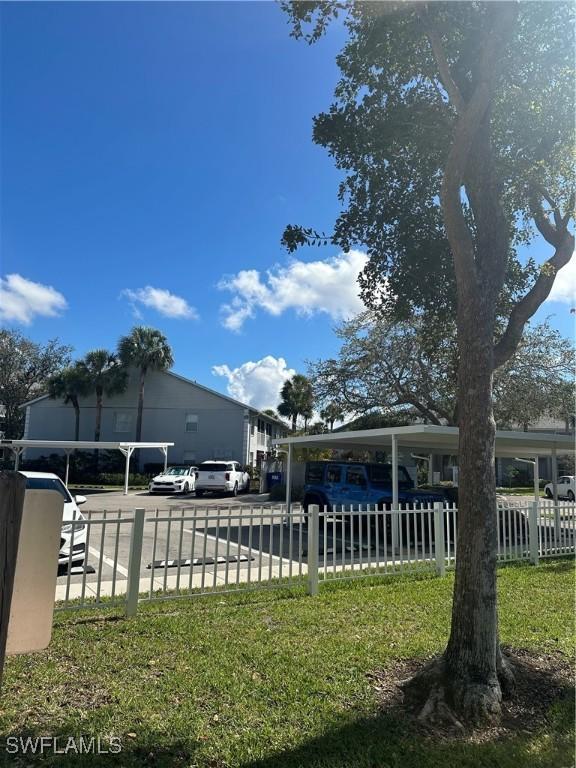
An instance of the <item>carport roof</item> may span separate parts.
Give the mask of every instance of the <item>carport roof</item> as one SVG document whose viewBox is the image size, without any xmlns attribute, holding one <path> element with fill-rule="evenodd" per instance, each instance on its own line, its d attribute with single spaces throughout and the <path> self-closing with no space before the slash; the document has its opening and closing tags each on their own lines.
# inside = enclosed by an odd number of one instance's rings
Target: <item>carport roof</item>
<svg viewBox="0 0 576 768">
<path fill-rule="evenodd" d="M 116 449 L 121 450 L 128 448 L 156 448 L 161 449 L 174 446 L 174 442 L 111 442 L 89 441 L 67 441 L 23 439 L 19 440 L 3 439 L 0 442 L 0 448 L 45 448 L 49 447 L 64 450 L 68 449 L 87 450 L 99 449 L 104 450 L 112 450 Z"/>
<path fill-rule="evenodd" d="M 350 448 L 366 448 L 386 450 L 391 448 L 393 437 L 396 437 L 397 445 L 426 451 L 428 453 L 441 453 L 454 455 L 458 454 L 458 441 L 459 431 L 457 427 L 429 425 L 413 425 L 409 426 L 362 430 L 276 439 L 272 441 L 274 445 L 290 445 L 294 447 L 343 449 Z M 564 435 L 549 433 L 510 431 L 496 431 L 496 455 L 503 457 L 528 456 L 546 456 L 555 453 L 569 453 L 575 451 L 575 439 L 573 435 Z"/>
</svg>

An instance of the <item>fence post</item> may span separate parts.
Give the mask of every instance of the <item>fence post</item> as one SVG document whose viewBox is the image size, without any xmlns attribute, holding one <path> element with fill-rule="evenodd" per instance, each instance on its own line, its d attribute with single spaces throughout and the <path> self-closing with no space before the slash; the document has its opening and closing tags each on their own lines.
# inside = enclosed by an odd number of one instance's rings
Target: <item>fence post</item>
<svg viewBox="0 0 576 768">
<path fill-rule="evenodd" d="M 536 501 L 531 503 L 529 510 L 529 542 L 530 562 L 534 565 L 538 565 L 539 561 L 539 546 L 538 523 L 538 502 Z"/>
<path fill-rule="evenodd" d="M 445 525 L 444 506 L 442 502 L 434 502 L 434 531 L 435 549 L 436 571 L 439 576 L 444 576 L 446 572 L 445 549 Z"/>
<path fill-rule="evenodd" d="M 309 595 L 314 596 L 318 594 L 319 587 L 318 583 L 319 551 L 318 553 L 319 543 L 319 505 L 310 505 L 308 508 L 308 546 L 307 561 L 308 583 L 307 591 Z"/>
<path fill-rule="evenodd" d="M 557 498 L 553 501 L 554 517 L 555 546 L 556 546 L 557 551 L 562 545 L 561 528 L 562 524 L 561 519 L 560 504 Z"/>
<path fill-rule="evenodd" d="M 145 512 L 143 508 L 135 509 L 134 515 L 134 519 L 131 532 L 129 556 L 125 614 L 127 618 L 136 614 L 138 603 L 141 561 Z"/>
</svg>

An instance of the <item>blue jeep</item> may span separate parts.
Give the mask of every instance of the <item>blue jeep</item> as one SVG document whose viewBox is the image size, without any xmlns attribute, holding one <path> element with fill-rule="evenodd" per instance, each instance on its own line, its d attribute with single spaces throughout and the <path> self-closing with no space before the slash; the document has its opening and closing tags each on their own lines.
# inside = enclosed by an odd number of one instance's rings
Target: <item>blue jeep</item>
<svg viewBox="0 0 576 768">
<path fill-rule="evenodd" d="M 369 505 L 376 505 L 381 508 L 390 508 L 392 501 L 392 464 L 354 463 L 342 461 L 310 461 L 306 466 L 303 506 L 306 513 L 310 505 L 317 504 L 322 508 L 326 506 L 329 512 L 343 505 L 348 508 Z M 413 487 L 413 483 L 405 467 L 398 466 L 398 500 L 400 504 L 428 504 L 445 501 L 445 496 L 441 492 L 419 491 Z"/>
</svg>

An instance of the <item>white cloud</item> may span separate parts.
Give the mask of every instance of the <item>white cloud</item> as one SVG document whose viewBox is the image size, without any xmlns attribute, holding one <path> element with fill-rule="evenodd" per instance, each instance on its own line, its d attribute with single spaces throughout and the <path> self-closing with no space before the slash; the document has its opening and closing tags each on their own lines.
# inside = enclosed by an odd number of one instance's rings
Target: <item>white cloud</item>
<svg viewBox="0 0 576 768">
<path fill-rule="evenodd" d="M 127 297 L 132 304 L 134 312 L 137 317 L 141 318 L 141 313 L 136 305 L 141 304 L 155 310 L 165 317 L 181 319 L 198 319 L 198 314 L 195 308 L 189 305 L 185 299 L 169 292 L 168 290 L 146 286 L 146 287 L 134 290 L 132 289 L 126 289 L 121 292 L 121 296 Z"/>
<path fill-rule="evenodd" d="M 293 261 L 286 267 L 276 266 L 263 277 L 258 270 L 242 270 L 236 274 L 224 277 L 217 286 L 232 293 L 233 297 L 230 303 L 222 305 L 223 325 L 230 330 L 239 331 L 246 319 L 254 317 L 257 309 L 261 309 L 276 317 L 292 307 L 299 315 L 308 316 L 321 311 L 336 320 L 350 318 L 365 308 L 359 296 L 358 276 L 368 261 L 367 254 L 353 250 L 330 259 L 311 262 Z"/>
<path fill-rule="evenodd" d="M 29 325 L 36 316 L 47 317 L 53 317 L 59 315 L 61 311 L 67 308 L 67 303 L 63 295 L 52 287 L 40 284 L 27 279 L 18 274 L 9 274 L 4 278 L 0 278 L 0 321 L 17 322 Z"/>
<path fill-rule="evenodd" d="M 275 410 L 280 400 L 280 391 L 284 382 L 295 374 L 295 370 L 287 367 L 286 361 L 282 358 L 276 358 L 269 355 L 256 362 L 249 361 L 236 368 L 231 369 L 226 365 L 217 365 L 212 368 L 213 375 L 226 377 L 228 381 L 227 389 L 228 394 L 246 404 L 260 410 L 271 408 Z"/>
<path fill-rule="evenodd" d="M 550 301 L 558 301 L 572 304 L 576 302 L 576 258 L 574 255 L 569 262 L 557 273 L 554 284 L 548 299 Z"/>
</svg>

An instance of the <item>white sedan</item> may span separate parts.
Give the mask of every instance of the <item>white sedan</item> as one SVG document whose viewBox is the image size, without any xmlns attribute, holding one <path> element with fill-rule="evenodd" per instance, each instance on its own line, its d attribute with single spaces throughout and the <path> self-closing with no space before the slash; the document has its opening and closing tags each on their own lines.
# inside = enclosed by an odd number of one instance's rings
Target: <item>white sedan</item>
<svg viewBox="0 0 576 768">
<path fill-rule="evenodd" d="M 78 567 L 84 564 L 86 553 L 86 525 L 78 506 L 86 502 L 86 497 L 79 495 L 72 497 L 65 485 L 56 474 L 48 473 L 23 471 L 20 473 L 26 477 L 26 490 L 55 490 L 64 498 L 63 519 L 63 525 L 61 532 L 59 559 L 59 571 L 72 567 Z"/>
<path fill-rule="evenodd" d="M 198 467 L 193 466 L 182 465 L 178 466 L 171 466 L 164 472 L 153 478 L 149 485 L 149 494 L 160 493 L 176 493 L 187 494 L 195 490 L 195 487 Z"/>
<path fill-rule="evenodd" d="M 574 501 L 576 497 L 576 487 L 575 476 L 562 476 L 558 478 L 557 485 L 557 490 L 558 498 L 566 498 L 571 501 Z M 545 495 L 549 498 L 553 498 L 553 483 L 547 483 L 544 488 Z"/>
</svg>

